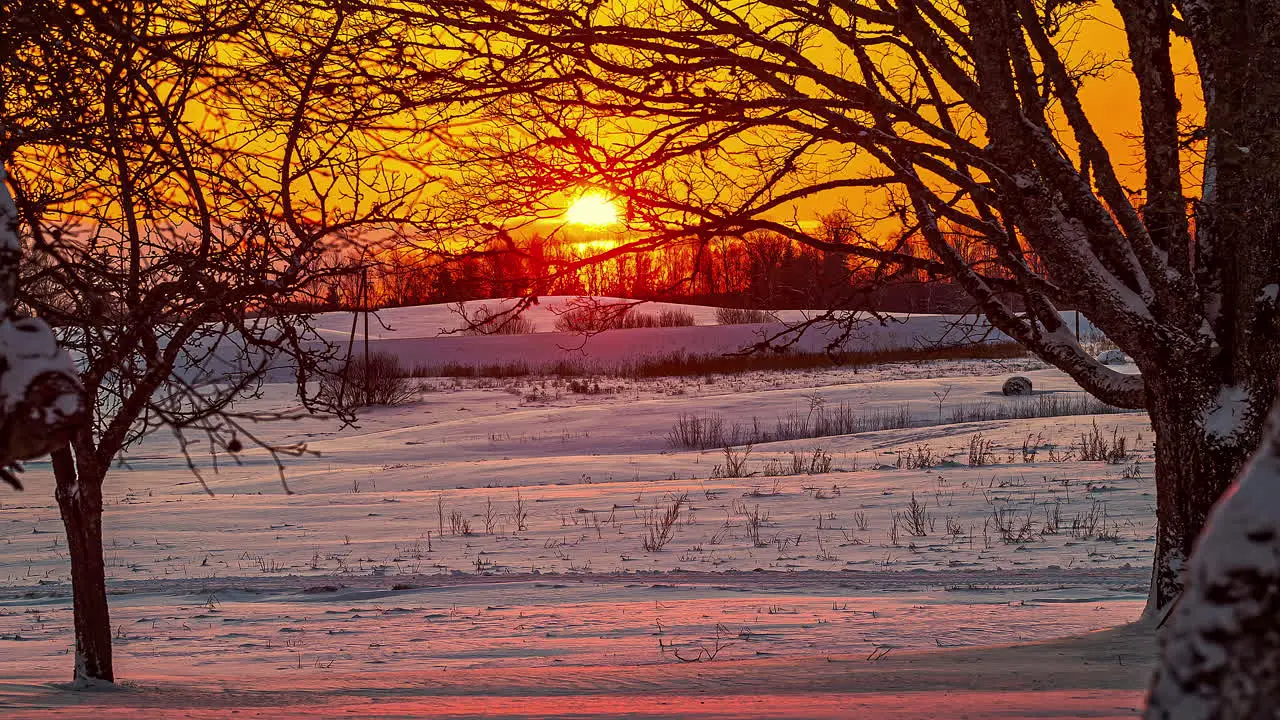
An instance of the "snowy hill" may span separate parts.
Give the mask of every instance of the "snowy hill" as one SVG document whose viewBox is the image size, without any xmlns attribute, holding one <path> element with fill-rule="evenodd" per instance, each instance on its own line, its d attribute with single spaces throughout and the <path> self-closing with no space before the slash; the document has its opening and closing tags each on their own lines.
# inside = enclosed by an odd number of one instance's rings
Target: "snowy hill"
<svg viewBox="0 0 1280 720">
<path fill-rule="evenodd" d="M 637 312 L 654 313 L 664 310 L 683 310 L 694 316 L 695 327 L 646 328 L 611 330 L 589 337 L 574 332 L 555 332 L 555 320 L 575 298 L 559 296 L 541 298 L 539 304 L 523 313 L 537 332 L 521 335 L 467 336 L 456 331 L 466 326 L 455 303 L 381 310 L 370 321 L 370 350 L 394 353 L 405 366 L 479 365 L 523 362 L 536 371 L 567 360 L 604 369 L 643 358 L 682 353 L 693 355 L 717 355 L 741 351 L 792 325 L 821 315 L 821 311 L 786 310 L 775 313 L 781 322 L 737 325 L 717 325 L 715 307 L 653 302 L 638 306 Z M 968 343 L 981 336 L 988 342 L 1007 341 L 1008 337 L 998 331 L 982 336 L 989 326 L 974 316 L 893 314 L 883 323 L 868 315 L 861 315 L 862 325 L 842 346 L 846 351 Z M 343 345 L 352 337 L 353 317 L 348 311 L 318 315 L 314 321 L 322 336 Z M 829 322 L 809 328 L 792 347 L 798 352 L 820 352 L 843 331 Z M 483 307 L 493 311 L 512 306 L 514 299 L 465 302 L 462 310 L 472 316 Z M 357 348 L 363 348 L 363 318 L 355 318 Z M 602 303 L 624 303 L 633 301 L 616 298 L 597 298 Z M 1086 321 L 1081 330 L 1093 331 Z"/>
</svg>

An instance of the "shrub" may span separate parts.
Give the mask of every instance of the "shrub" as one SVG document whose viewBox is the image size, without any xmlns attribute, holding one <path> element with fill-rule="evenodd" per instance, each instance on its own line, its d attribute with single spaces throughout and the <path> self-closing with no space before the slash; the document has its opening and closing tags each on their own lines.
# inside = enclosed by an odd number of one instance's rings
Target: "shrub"
<svg viewBox="0 0 1280 720">
<path fill-rule="evenodd" d="M 458 535 L 469 536 L 473 534 L 470 521 L 466 519 L 462 512 L 458 510 L 452 510 L 449 517 L 451 533 L 456 536 Z"/>
<path fill-rule="evenodd" d="M 920 470 L 929 469 L 940 463 L 940 458 L 935 455 L 931 447 L 927 444 L 922 444 L 898 453 L 896 465 L 899 469 Z"/>
<path fill-rule="evenodd" d="M 731 447 L 724 447 L 723 452 L 725 456 L 725 462 L 723 466 L 718 464 L 712 469 L 711 479 L 730 478 L 741 478 L 756 474 L 746 472 L 746 462 L 752 451 L 752 445 L 747 444 L 741 452 L 734 451 Z"/>
<path fill-rule="evenodd" d="M 712 413 L 679 413 L 667 437 L 668 444 L 674 448 L 695 450 L 852 434 L 946 423 L 913 422 L 910 406 L 903 404 L 895 407 L 855 409 L 852 405 L 842 403 L 833 407 L 825 407 L 812 412 L 794 411 L 775 419 L 771 424 L 754 415 L 749 421 L 730 421 L 725 416 Z M 999 403 L 959 404 L 950 413 L 949 423 L 1137 412 L 1109 406 L 1083 393 L 1062 396 L 1049 394 Z M 1128 458 L 1124 437 L 1117 436 L 1101 450 L 1095 440 L 1092 449 L 1097 458 L 1120 464 Z M 988 440 L 982 457 L 989 460 L 993 454 L 992 445 Z M 1067 459 L 1051 452 L 1050 460 L 1057 462 Z"/>
<path fill-rule="evenodd" d="M 1001 403 L 980 402 L 976 403 L 962 403 L 951 406 L 949 416 L 952 423 L 1081 415 L 1127 413 L 1132 411 L 1108 405 L 1082 392 L 1043 394 Z"/>
<path fill-rule="evenodd" d="M 766 463 L 762 474 L 769 477 L 824 474 L 832 471 L 832 458 L 823 448 L 817 448 L 810 455 L 790 450 L 789 461 L 785 462 L 775 458 Z M 819 490 L 814 495 L 821 495 L 823 491 Z"/>
<path fill-rule="evenodd" d="M 629 306 L 617 305 L 579 305 L 568 308 L 559 314 L 554 324 L 555 330 L 563 332 L 594 333 L 623 327 L 626 316 L 631 313 Z"/>
<path fill-rule="evenodd" d="M 724 325 L 764 323 L 776 322 L 777 318 L 773 313 L 763 310 L 739 308 L 716 308 L 716 319 L 719 324 Z"/>
<path fill-rule="evenodd" d="M 900 348 L 845 352 L 830 354 L 823 352 L 796 352 L 737 355 L 700 355 L 679 351 L 644 357 L 610 366 L 603 366 L 575 358 L 562 359 L 548 366 L 532 366 L 523 361 L 489 364 L 446 363 L 416 365 L 411 373 L 413 377 L 481 377 L 500 378 L 539 375 L 563 377 L 578 377 L 602 374 L 607 376 L 637 378 L 694 376 L 844 367 L 851 368 L 901 362 L 977 359 L 1004 359 L 1026 357 L 1026 351 L 1014 343 L 986 343 L 936 348 Z M 1121 411 L 1084 396 L 1098 409 L 1085 414 Z M 1035 402 L 1044 402 L 1050 395 L 1035 396 Z M 975 412 L 984 412 L 979 406 L 965 405 Z M 1061 400 L 1048 400 L 1057 404 Z"/>
<path fill-rule="evenodd" d="M 661 309 L 657 314 L 658 327 L 683 327 L 695 325 L 695 320 L 693 314 L 686 310 L 677 308 Z"/>
<path fill-rule="evenodd" d="M 528 334 L 534 334 L 536 330 L 534 322 L 525 316 L 511 316 L 502 321 L 492 318 L 485 321 L 483 325 L 473 329 L 471 334 L 521 335 Z"/>
<path fill-rule="evenodd" d="M 909 504 L 903 512 L 896 514 L 895 520 L 914 537 L 926 537 L 933 528 L 934 522 L 931 514 L 927 510 L 927 505 L 918 501 L 913 491 Z"/>
<path fill-rule="evenodd" d="M 352 409 L 371 406 L 403 404 L 413 398 L 417 392 L 416 384 L 408 377 L 409 373 L 401 366 L 396 356 L 385 352 L 375 352 L 366 358 L 361 354 L 354 355 L 349 361 L 326 374 L 321 382 L 320 395 L 345 409 Z"/>
<path fill-rule="evenodd" d="M 994 448 L 994 442 L 983 437 L 981 432 L 971 436 L 969 443 L 969 450 L 968 465 L 971 467 L 979 467 L 988 465 L 994 462 L 995 457 Z M 1024 459 L 1026 456 L 1026 450 L 1024 445 Z"/>
<path fill-rule="evenodd" d="M 568 380 L 566 386 L 569 392 L 577 394 L 593 395 L 608 394 L 614 392 L 613 388 L 601 386 L 598 380 L 588 379 L 575 379 Z"/>
<path fill-rule="evenodd" d="M 740 509 L 739 514 L 743 515 L 745 522 L 748 537 L 751 541 L 754 547 L 761 547 L 768 544 L 761 541 L 760 532 L 761 528 L 769 522 L 770 514 L 766 511 L 762 512 L 758 503 L 752 509 L 747 509 L 744 503 Z"/>
<path fill-rule="evenodd" d="M 1092 430 L 1088 433 L 1082 433 L 1077 455 L 1081 461 L 1101 461 L 1113 464 L 1124 464 L 1132 455 L 1128 448 L 1128 438 L 1118 434 L 1118 428 L 1113 428 L 1112 438 L 1108 440 L 1098 426 L 1096 420 L 1092 424 Z"/>
<path fill-rule="evenodd" d="M 874 408 L 856 411 L 852 405 L 843 404 L 807 413 L 793 412 L 776 419 L 772 426 L 765 425 L 758 417 L 753 417 L 749 424 L 737 422 L 731 424 L 721 415 L 680 413 L 666 439 L 674 448 L 702 449 L 861 433 L 878 430 L 907 428 L 911 425 L 909 409 L 905 404 L 894 408 Z"/>
<path fill-rule="evenodd" d="M 495 315 L 487 306 L 482 305 L 467 320 L 467 334 L 474 335 L 515 335 L 534 334 L 536 330 L 534 322 L 523 315 Z"/>
<path fill-rule="evenodd" d="M 696 323 L 691 312 L 677 308 L 660 310 L 656 313 L 641 312 L 628 305 L 616 304 L 612 305 L 583 305 L 571 307 L 560 314 L 555 323 L 556 330 L 564 332 L 593 333 L 616 329 L 627 329 L 692 326 Z"/>
<path fill-rule="evenodd" d="M 629 309 L 621 313 L 611 327 L 605 329 L 621 329 L 652 328 L 661 327 L 658 316 Z"/>
<path fill-rule="evenodd" d="M 657 552 L 663 549 L 673 537 L 676 524 L 682 508 L 689 502 L 687 492 L 671 498 L 670 502 L 665 507 L 657 506 L 646 512 L 645 519 L 645 534 L 642 538 L 642 547 L 647 552 Z"/>
</svg>

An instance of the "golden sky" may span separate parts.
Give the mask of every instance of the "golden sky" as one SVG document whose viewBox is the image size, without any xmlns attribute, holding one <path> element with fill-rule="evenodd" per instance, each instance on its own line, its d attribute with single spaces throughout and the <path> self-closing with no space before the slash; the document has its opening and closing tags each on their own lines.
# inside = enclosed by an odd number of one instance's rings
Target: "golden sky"
<svg viewBox="0 0 1280 720">
<path fill-rule="evenodd" d="M 1059 36 L 1059 47 L 1069 67 L 1098 67 L 1097 74 L 1084 79 L 1080 94 L 1097 132 L 1108 147 L 1120 179 L 1127 186 L 1139 190 L 1144 183 L 1140 136 L 1141 127 L 1136 81 L 1128 68 L 1126 35 L 1111 4 L 1101 3 L 1090 6 L 1092 14 L 1070 22 Z M 877 191 L 841 190 L 808 196 L 772 213 L 802 227 L 812 228 L 820 217 L 846 205 L 853 209 L 868 203 L 868 195 Z M 836 175 L 867 174 L 874 163 L 864 155 L 851 154 L 849 147 L 832 143 L 813 152 L 809 182 Z M 1180 72 L 1178 87 L 1187 120 L 1197 120 L 1201 103 L 1191 50 L 1185 42 L 1174 39 L 1174 68 Z M 824 68 L 849 67 L 849 61 L 836 50 L 834 40 L 827 46 L 820 40 L 808 49 L 805 55 Z M 584 178 L 580 185 L 567 187 L 565 195 L 552 200 L 543 215 L 550 224 L 565 219 L 554 202 L 565 203 L 597 182 L 608 185 L 608 178 Z M 602 120 L 613 128 L 606 131 L 602 144 L 608 144 L 610 134 L 625 136 L 627 126 L 634 128 L 647 122 L 634 118 L 621 117 Z M 1187 193 L 1198 193 L 1197 168 L 1188 160 L 1183 171 L 1188 174 Z M 676 183 L 700 169 L 689 165 L 667 178 Z M 1071 153 L 1071 136 L 1062 120 L 1059 138 Z M 689 192 L 706 192 L 715 185 L 704 178 L 701 188 Z M 744 138 L 733 138 L 728 144 L 750 145 Z M 767 144 L 769 138 L 756 135 L 749 140 Z M 977 137 L 976 144 L 985 144 Z"/>
</svg>

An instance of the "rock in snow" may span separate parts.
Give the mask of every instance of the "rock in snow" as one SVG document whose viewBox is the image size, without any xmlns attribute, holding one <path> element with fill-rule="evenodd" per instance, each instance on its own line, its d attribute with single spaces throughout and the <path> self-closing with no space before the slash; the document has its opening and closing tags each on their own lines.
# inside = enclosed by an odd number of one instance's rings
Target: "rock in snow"
<svg viewBox="0 0 1280 720">
<path fill-rule="evenodd" d="M 1023 376 L 1015 376 L 1006 380 L 1002 387 L 1002 393 L 1007 396 L 1024 396 L 1032 394 L 1032 380 Z"/>
<path fill-rule="evenodd" d="M 1110 349 L 1100 353 L 1096 356 L 1097 361 L 1105 365 L 1112 365 L 1129 363 L 1133 361 L 1124 351 L 1117 349 Z"/>
</svg>

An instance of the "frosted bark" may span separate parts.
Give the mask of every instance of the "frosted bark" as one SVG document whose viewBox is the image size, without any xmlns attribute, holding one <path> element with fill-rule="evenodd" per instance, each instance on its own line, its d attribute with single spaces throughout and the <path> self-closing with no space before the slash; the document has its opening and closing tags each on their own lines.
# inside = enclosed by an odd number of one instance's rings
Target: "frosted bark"
<svg viewBox="0 0 1280 720">
<path fill-rule="evenodd" d="M 1146 717 L 1187 720 L 1273 717 L 1274 709 L 1280 706 L 1280 483 L 1280 402 L 1270 412 L 1262 444 L 1212 513 L 1189 563 L 1186 583 L 1162 640 L 1160 663 L 1151 690 Z"/>
<path fill-rule="evenodd" d="M 1207 436 L 1215 441 L 1228 441 L 1235 437 L 1244 427 L 1245 417 L 1252 405 L 1252 398 L 1247 388 L 1235 386 L 1225 386 L 1219 392 L 1210 406 L 1201 414 Z"/>
</svg>

